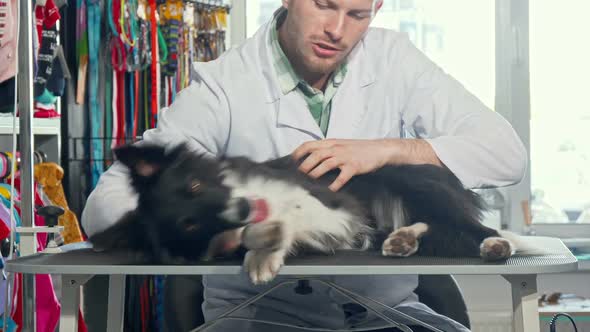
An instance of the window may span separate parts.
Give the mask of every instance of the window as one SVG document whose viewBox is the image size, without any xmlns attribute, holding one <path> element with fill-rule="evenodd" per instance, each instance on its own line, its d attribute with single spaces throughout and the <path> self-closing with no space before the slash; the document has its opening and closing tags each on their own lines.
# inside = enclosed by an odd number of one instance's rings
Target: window
<svg viewBox="0 0 590 332">
<path fill-rule="evenodd" d="M 530 136 L 532 219 L 534 223 L 590 223 L 590 104 L 588 79 L 590 75 L 590 42 L 588 35 L 590 24 L 587 15 L 590 11 L 590 2 L 586 0 L 571 0 L 564 3 L 549 1 L 529 1 L 529 43 L 531 104 L 530 125 Z"/>
</svg>

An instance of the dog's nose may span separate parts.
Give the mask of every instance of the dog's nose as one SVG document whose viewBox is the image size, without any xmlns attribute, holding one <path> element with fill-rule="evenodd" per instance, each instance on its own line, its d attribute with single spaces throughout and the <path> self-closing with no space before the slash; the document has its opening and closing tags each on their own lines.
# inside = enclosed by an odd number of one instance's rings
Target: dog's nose
<svg viewBox="0 0 590 332">
<path fill-rule="evenodd" d="M 239 197 L 237 198 L 233 198 L 229 200 L 225 210 L 221 213 L 221 217 L 230 223 L 234 223 L 242 225 L 249 223 L 249 217 L 251 210 L 251 206 L 249 201 L 247 198 Z"/>
</svg>

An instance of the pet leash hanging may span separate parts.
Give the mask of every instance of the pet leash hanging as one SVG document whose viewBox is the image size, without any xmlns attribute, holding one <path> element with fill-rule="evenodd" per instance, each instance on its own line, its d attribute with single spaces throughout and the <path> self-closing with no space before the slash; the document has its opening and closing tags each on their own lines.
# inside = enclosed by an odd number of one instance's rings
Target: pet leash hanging
<svg viewBox="0 0 590 332">
<path fill-rule="evenodd" d="M 124 0 L 121 0 L 120 3 L 119 26 L 120 32 L 120 36 L 123 43 L 129 45 L 130 47 L 134 47 L 136 42 L 135 38 L 136 31 L 136 27 L 134 23 L 133 17 L 135 17 L 133 10 L 128 10 L 128 7 Z M 127 27 L 125 18 L 129 16 L 129 20 L 127 20 L 129 23 L 129 28 L 131 35 L 131 40 L 127 35 Z"/>
<path fill-rule="evenodd" d="M 148 129 L 149 128 L 150 118 L 150 107 L 148 101 L 148 95 L 152 95 L 150 93 L 150 88 L 149 83 L 148 76 L 151 75 L 151 72 L 146 71 L 143 76 L 143 86 L 145 90 L 143 95 L 144 101 L 143 105 L 144 107 L 144 117 L 143 121 L 144 129 Z"/>
<path fill-rule="evenodd" d="M 127 51 L 121 37 L 120 25 L 115 24 L 115 28 L 117 32 L 116 36 L 119 37 L 111 39 L 112 64 L 115 71 L 116 90 L 116 107 L 114 110 L 114 119 L 116 116 L 116 132 L 114 129 L 115 146 L 123 145 L 125 142 L 125 116 L 126 104 L 125 81 L 125 75 L 127 63 Z M 112 13 L 114 22 L 120 22 L 121 8 L 122 2 L 119 0 L 114 0 L 112 4 Z"/>
<path fill-rule="evenodd" d="M 113 15 L 115 10 L 113 0 L 107 0 L 105 10 L 107 14 L 107 22 L 111 35 L 109 43 L 109 47 L 111 54 L 112 79 L 111 86 L 112 91 L 111 96 L 112 96 L 111 103 L 111 126 L 110 131 L 107 132 L 110 137 L 110 146 L 111 150 L 117 146 L 118 120 L 118 109 L 119 105 L 118 92 L 118 72 L 120 64 L 123 60 L 123 55 L 119 47 L 119 35 Z"/>
<path fill-rule="evenodd" d="M 133 4 L 136 8 L 136 20 L 138 28 L 137 42 L 134 48 L 137 51 L 138 57 L 132 67 L 134 70 L 134 103 L 133 122 L 131 134 L 131 138 L 134 139 L 137 137 L 140 127 L 140 114 L 145 114 L 145 107 L 147 103 L 144 97 L 149 93 L 149 89 L 147 89 L 145 71 L 151 64 L 151 52 L 149 40 L 149 27 L 147 11 L 148 6 L 146 0 L 133 0 Z"/>
<path fill-rule="evenodd" d="M 149 0 L 149 6 L 150 10 L 149 12 L 151 35 L 150 33 L 152 50 L 151 54 L 152 58 L 150 74 L 151 76 L 151 98 L 150 102 L 151 106 L 151 111 L 150 124 L 153 129 L 156 125 L 156 120 L 158 108 L 158 98 L 157 83 L 158 77 L 157 73 L 158 59 L 158 29 L 156 19 L 156 0 Z"/>
<path fill-rule="evenodd" d="M 104 107 L 105 105 L 104 114 L 105 119 L 104 124 L 104 140 L 102 140 L 104 152 L 105 157 L 103 161 L 103 167 L 107 169 L 110 165 L 109 161 L 106 157 L 111 155 L 111 148 L 109 140 L 109 137 L 112 136 L 112 128 L 113 118 L 112 113 L 113 99 L 113 70 L 109 70 L 107 69 L 105 73 L 105 100 Z M 108 55 L 104 62 L 106 67 L 110 67 L 106 65 L 110 59 Z"/>
<path fill-rule="evenodd" d="M 123 110 L 120 114 L 122 114 L 122 126 L 120 129 L 119 144 L 124 144 L 131 130 L 133 114 L 133 94 L 131 93 L 133 90 L 131 80 L 126 79 L 128 78 L 127 72 L 132 69 L 132 65 L 134 62 L 134 48 L 135 42 L 133 39 L 133 28 L 125 22 L 130 22 L 131 18 L 127 19 L 128 15 L 128 7 L 125 0 L 120 0 L 119 5 L 118 27 L 120 40 L 126 53 L 126 60 L 122 66 L 121 75 L 123 79 L 122 83 L 125 99 Z M 131 40 L 127 35 L 127 28 L 132 35 Z"/>
<path fill-rule="evenodd" d="M 77 10 L 76 37 L 76 50 L 78 69 L 78 76 L 76 98 L 76 104 L 84 104 L 86 84 L 86 76 L 88 61 L 88 52 L 87 27 L 87 21 L 86 17 L 87 13 L 86 4 L 86 0 L 77 0 L 76 6 Z"/>
<path fill-rule="evenodd" d="M 98 96 L 99 65 L 98 57 L 100 46 L 100 23 L 101 17 L 99 0 L 89 0 L 87 5 L 88 17 L 88 21 L 89 65 L 88 89 L 90 114 L 92 120 L 90 124 L 91 130 L 91 185 L 93 189 L 98 182 L 99 177 L 104 171 L 103 166 L 104 154 L 102 141 L 100 139 L 100 129 L 102 121 L 102 117 L 101 110 L 98 103 Z"/>
<path fill-rule="evenodd" d="M 137 0 L 130 0 L 127 2 L 122 1 L 122 8 L 124 7 L 122 14 L 127 17 L 126 24 L 124 20 L 120 20 L 122 34 L 121 35 L 129 49 L 130 56 L 127 58 L 128 68 L 131 73 L 129 76 L 129 101 L 130 103 L 126 134 L 128 138 L 132 139 L 136 138 L 139 97 L 139 70 L 143 67 L 140 59 L 141 45 L 140 41 L 141 35 L 138 24 L 138 12 L 139 6 Z M 126 29 L 128 28 L 132 39 L 127 38 Z"/>
<path fill-rule="evenodd" d="M 137 66 L 134 74 L 135 92 L 135 103 L 132 133 L 132 138 L 134 141 L 138 134 L 139 128 L 139 122 L 140 114 L 143 110 L 142 103 L 146 102 L 142 96 L 147 93 L 144 87 L 144 70 L 150 65 L 148 57 L 150 56 L 148 37 L 148 32 L 146 4 L 145 0 L 140 0 L 136 2 L 136 13 L 138 20 L 138 36 L 136 48 L 138 53 Z"/>
</svg>

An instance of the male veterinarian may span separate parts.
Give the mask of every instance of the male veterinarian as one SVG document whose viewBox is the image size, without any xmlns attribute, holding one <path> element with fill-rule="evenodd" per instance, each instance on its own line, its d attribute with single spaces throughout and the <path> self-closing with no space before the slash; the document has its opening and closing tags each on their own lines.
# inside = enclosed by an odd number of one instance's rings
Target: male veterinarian
<svg viewBox="0 0 590 332">
<path fill-rule="evenodd" d="M 302 171 L 317 177 L 330 169 L 339 168 L 342 174 L 330 188 L 337 190 L 354 175 L 371 171 L 386 164 L 433 164 L 449 168 L 466 187 L 505 186 L 518 182 L 524 174 L 527 157 L 522 144 L 511 126 L 500 115 L 491 111 L 454 79 L 442 71 L 412 44 L 406 35 L 394 31 L 369 28 L 373 15 L 381 5 L 380 0 L 283 0 L 281 10 L 251 38 L 213 62 L 195 64 L 192 75 L 194 83 L 180 92 L 172 106 L 161 111 L 157 128 L 146 132 L 143 140 L 171 144 L 187 140 L 197 150 L 214 155 L 245 155 L 261 161 L 295 152 L 296 157 L 311 153 L 302 165 Z M 377 321 L 361 312 L 347 313 L 345 303 L 350 302 L 333 291 L 317 286 L 311 295 L 297 295 L 287 286 L 240 314 L 254 318 L 327 328 L 364 327 Z M 351 290 L 392 306 L 446 331 L 468 331 L 463 326 L 435 313 L 418 301 L 414 292 L 418 280 L 416 276 L 334 276 L 329 279 Z M 91 235 L 115 222 L 122 214 L 136 206 L 135 196 L 130 190 L 125 169 L 116 163 L 102 177 L 97 187 L 89 198 L 83 216 L 83 227 Z M 253 286 L 245 274 L 241 276 L 208 276 L 204 278 L 205 294 L 204 315 L 209 320 L 281 280 L 280 276 L 269 285 Z M 220 331 L 265 331 L 263 325 L 250 326 L 243 322 L 219 324 Z M 270 326 L 268 331 L 278 331 L 277 327 Z"/>
</svg>

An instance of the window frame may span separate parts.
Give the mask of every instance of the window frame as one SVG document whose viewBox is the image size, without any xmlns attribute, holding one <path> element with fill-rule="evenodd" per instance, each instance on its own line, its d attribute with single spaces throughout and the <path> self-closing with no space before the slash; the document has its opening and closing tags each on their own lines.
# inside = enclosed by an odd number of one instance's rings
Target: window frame
<svg viewBox="0 0 590 332">
<path fill-rule="evenodd" d="M 518 184 L 504 189 L 508 204 L 503 216 L 507 222 L 505 224 L 509 230 L 530 235 L 553 236 L 563 238 L 590 238 L 590 224 L 558 223 L 532 223 L 529 227 L 525 223 L 525 216 L 523 208 L 520 202 L 525 201 L 530 202 L 532 194 L 531 181 L 531 161 L 530 157 L 531 149 L 530 124 L 531 113 L 530 74 L 529 61 L 530 57 L 529 46 L 529 0 L 496 0 L 496 8 L 497 12 L 496 25 L 496 110 L 505 117 L 513 126 L 525 145 L 528 157 L 528 165 L 523 180 Z"/>
<path fill-rule="evenodd" d="M 247 30 L 247 7 L 246 0 L 227 0 L 227 1 L 231 7 L 231 12 L 229 16 L 230 47 L 236 46 L 240 44 L 246 40 Z"/>
<path fill-rule="evenodd" d="M 527 163 L 530 167 L 530 128 L 529 124 L 530 112 L 530 85 L 528 47 L 528 0 L 517 1 L 505 0 L 496 0 L 496 77 L 495 110 L 510 122 L 519 136 L 526 148 L 527 154 Z M 506 204 L 501 217 L 502 227 L 518 233 L 527 231 L 525 224 L 525 216 L 522 206 L 519 202 L 530 201 L 530 168 L 528 166 L 521 182 L 515 185 L 499 189 L 506 198 Z"/>
</svg>

